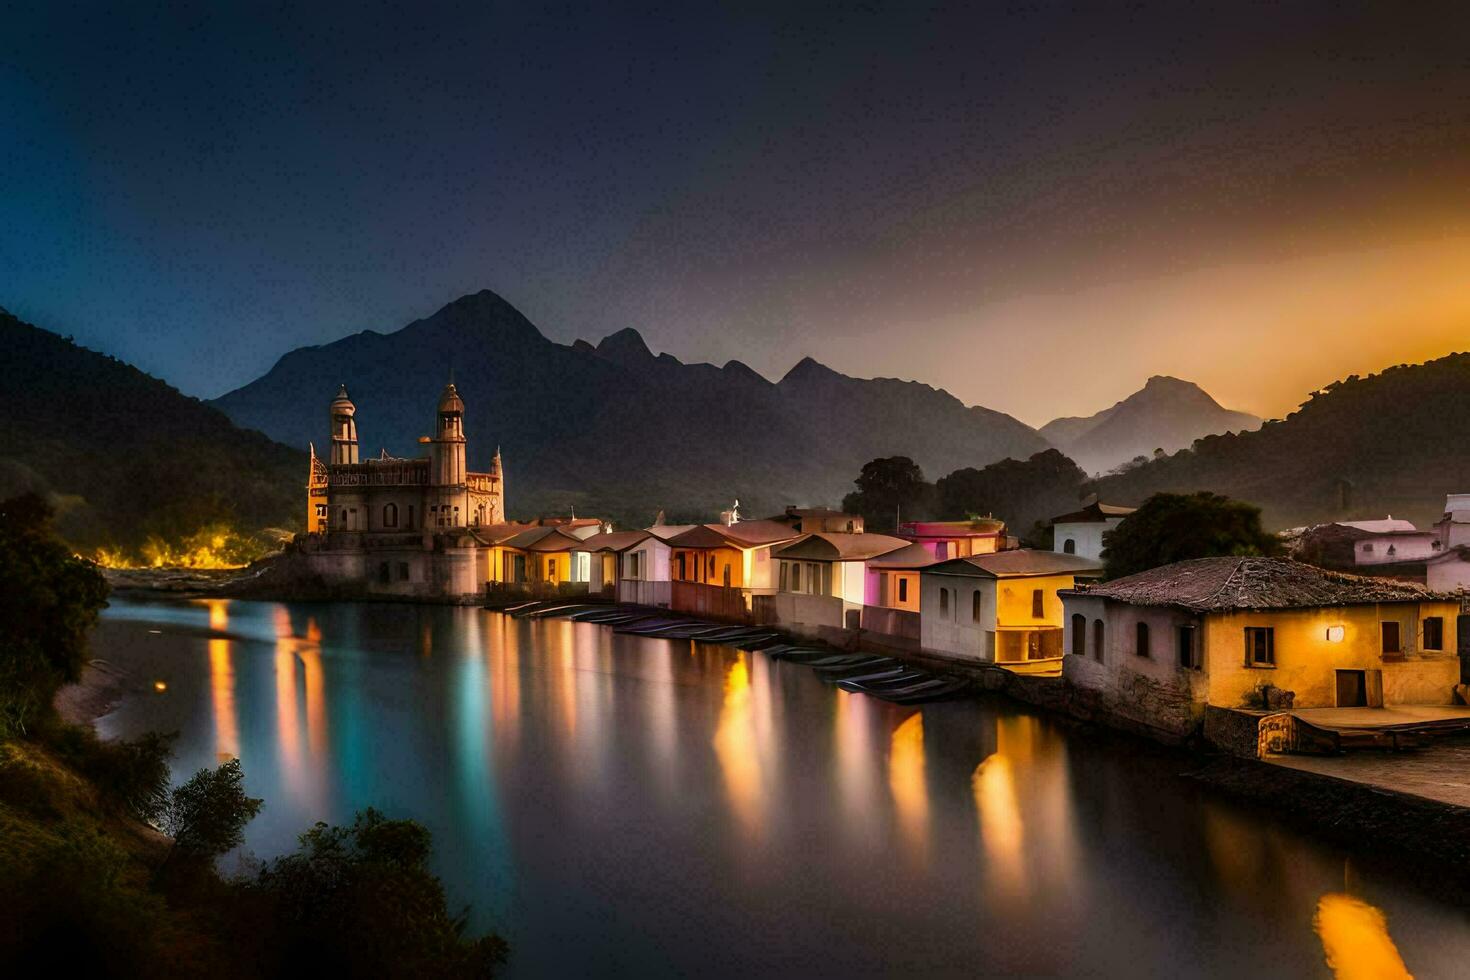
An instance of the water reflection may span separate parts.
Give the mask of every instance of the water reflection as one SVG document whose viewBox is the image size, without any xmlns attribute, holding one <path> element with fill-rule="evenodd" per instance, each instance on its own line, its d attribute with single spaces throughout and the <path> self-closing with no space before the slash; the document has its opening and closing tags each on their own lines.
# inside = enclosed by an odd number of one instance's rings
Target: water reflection
<svg viewBox="0 0 1470 980">
<path fill-rule="evenodd" d="M 920 859 L 926 857 L 929 804 L 926 782 L 923 715 L 915 712 L 895 728 L 891 735 L 888 772 L 889 782 L 900 829 L 914 856 Z"/>
<path fill-rule="evenodd" d="M 1402 977 L 1405 958 L 1424 976 L 1452 975 L 1470 952 L 1463 916 L 1382 875 L 1343 885 L 1343 852 L 1306 841 L 1267 812 L 1229 807 L 1178 775 L 1178 759 L 1074 734 L 999 701 L 949 702 L 905 709 L 823 685 L 809 669 L 726 648 L 632 637 L 581 623 L 518 620 L 469 608 L 231 603 L 147 607 L 118 600 L 99 630 L 96 655 L 169 683 L 167 694 L 129 698 L 102 726 L 109 736 L 178 728 L 180 777 L 225 751 L 244 757 L 248 789 L 268 805 L 247 830 L 247 847 L 263 859 L 288 850 L 313 821 L 345 822 L 364 805 L 422 820 L 434 833 L 434 863 L 457 909 L 469 904 L 472 929 L 492 923 L 510 935 L 521 975 L 641 974 L 1021 974 L 1301 976 L 1368 963 Z"/>
<path fill-rule="evenodd" d="M 1313 922 L 1316 931 L 1321 940 L 1327 964 L 1338 980 L 1413 980 L 1388 932 L 1386 919 L 1381 910 L 1353 896 L 1340 893 L 1329 893 L 1321 896 Z"/>
</svg>

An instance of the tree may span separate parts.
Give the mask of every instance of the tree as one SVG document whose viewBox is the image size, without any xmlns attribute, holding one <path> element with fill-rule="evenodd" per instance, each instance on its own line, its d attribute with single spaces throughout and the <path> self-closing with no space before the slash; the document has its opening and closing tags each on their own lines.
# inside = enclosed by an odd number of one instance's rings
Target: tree
<svg viewBox="0 0 1470 980">
<path fill-rule="evenodd" d="M 85 662 L 88 634 L 96 622 L 98 611 L 106 605 L 107 583 L 92 563 L 74 556 L 53 536 L 53 511 L 41 496 L 28 492 L 0 503 L 0 737 L 22 735 L 38 721 L 51 717 L 53 696 L 62 684 L 78 681 Z"/>
<path fill-rule="evenodd" d="M 203 769 L 173 791 L 162 816 L 163 830 L 174 838 L 174 849 L 169 857 L 180 856 L 201 861 L 211 861 L 242 843 L 244 826 L 258 814 L 264 801 L 246 796 L 243 787 L 243 772 L 238 759 L 232 759 L 213 770 Z"/>
<path fill-rule="evenodd" d="M 1113 578 L 1188 559 L 1221 556 L 1273 555 L 1281 552 L 1279 539 L 1262 529 L 1260 507 L 1208 492 L 1190 494 L 1158 493 L 1149 498 L 1116 528 L 1105 534 L 1103 557 L 1108 578 Z"/>
<path fill-rule="evenodd" d="M 486 976 L 506 959 L 507 946 L 499 936 L 465 937 L 466 917 L 449 913 L 442 883 L 427 870 L 432 835 L 422 825 L 410 820 L 390 820 L 371 808 L 357 814 L 351 827 L 332 827 L 320 822 L 300 838 L 300 850 L 268 864 L 249 887 L 265 911 L 269 951 L 291 972 L 330 975 L 448 976 Z"/>
<path fill-rule="evenodd" d="M 846 512 L 861 514 L 868 530 L 895 529 L 896 521 L 927 517 L 932 500 L 934 487 L 925 480 L 922 469 L 908 456 L 896 456 L 875 459 L 864 465 L 859 476 L 854 482 L 858 489 L 843 499 L 843 508 Z"/>
<path fill-rule="evenodd" d="M 1055 448 L 1034 454 L 1024 461 L 1008 458 L 988 465 L 982 469 L 964 468 L 938 480 L 935 487 L 940 517 L 955 518 L 992 515 L 1003 519 L 1011 532 L 1027 539 L 1029 544 L 1037 545 L 1049 532 L 1044 523 L 1053 517 L 1076 508 L 1087 476 L 1078 465 Z"/>
</svg>

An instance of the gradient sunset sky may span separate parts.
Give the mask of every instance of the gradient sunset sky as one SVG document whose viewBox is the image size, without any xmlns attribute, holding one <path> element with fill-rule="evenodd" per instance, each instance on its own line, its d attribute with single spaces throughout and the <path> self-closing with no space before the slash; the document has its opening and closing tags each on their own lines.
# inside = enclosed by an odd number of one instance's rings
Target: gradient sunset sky
<svg viewBox="0 0 1470 980">
<path fill-rule="evenodd" d="M 45 4 L 3 14 L 0 36 L 0 306 L 208 398 L 252 380 L 287 350 L 369 328 L 387 332 L 481 287 L 499 291 L 555 340 L 596 339 L 628 325 L 682 360 L 742 360 L 775 379 L 807 353 L 845 373 L 915 378 L 1035 424 L 1104 408 L 1162 372 L 1197 381 L 1229 407 L 1277 416 L 1332 379 L 1470 348 L 1470 10 L 1465 4 L 1083 4 L 716 5 L 690 2 L 661 6 L 491 4 L 196 6 Z"/>
</svg>

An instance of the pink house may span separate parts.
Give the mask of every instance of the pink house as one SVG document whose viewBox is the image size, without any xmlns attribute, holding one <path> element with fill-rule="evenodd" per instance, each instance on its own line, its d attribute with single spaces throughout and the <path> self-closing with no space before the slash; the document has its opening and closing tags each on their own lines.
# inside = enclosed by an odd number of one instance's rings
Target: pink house
<svg viewBox="0 0 1470 980">
<path fill-rule="evenodd" d="M 923 521 L 900 524 L 898 531 L 899 537 L 925 547 L 936 560 L 946 560 L 1002 551 L 1007 548 L 1004 522 L 993 517 L 958 521 Z"/>
</svg>

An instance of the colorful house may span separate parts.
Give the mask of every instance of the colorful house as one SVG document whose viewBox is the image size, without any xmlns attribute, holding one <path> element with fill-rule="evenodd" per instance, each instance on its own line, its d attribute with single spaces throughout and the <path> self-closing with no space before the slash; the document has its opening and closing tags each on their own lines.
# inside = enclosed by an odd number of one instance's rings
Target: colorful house
<svg viewBox="0 0 1470 980">
<path fill-rule="evenodd" d="M 862 615 L 868 593 L 867 561 L 911 546 L 901 539 L 883 534 L 815 532 L 774 549 L 770 556 L 777 566 L 776 593 L 761 604 L 771 606 L 771 616 L 762 616 L 762 621 L 811 632 L 821 628 L 843 628 L 855 630 L 862 628 Z"/>
<path fill-rule="evenodd" d="M 617 598 L 622 601 L 619 595 L 620 564 L 624 552 L 642 543 L 650 536 L 650 532 L 642 530 L 624 531 L 602 531 L 584 539 L 579 553 L 587 555 L 589 565 L 588 592 L 610 598 Z"/>
<path fill-rule="evenodd" d="M 923 545 L 937 561 L 998 552 L 1006 549 L 1007 545 L 1004 522 L 994 518 L 979 518 L 962 521 L 929 521 L 904 523 L 899 526 L 897 536 L 911 542 Z"/>
<path fill-rule="evenodd" d="M 1134 512 L 1135 508 L 1112 505 L 1094 501 L 1080 510 L 1052 518 L 1050 523 L 1053 530 L 1053 551 L 1064 554 L 1073 554 L 1086 558 L 1100 560 L 1104 546 L 1103 535 L 1120 525 L 1125 517 Z"/>
<path fill-rule="evenodd" d="M 671 607 L 671 548 L 668 542 L 674 537 L 700 525 L 665 525 L 659 524 L 646 529 L 646 537 L 621 551 L 617 596 L 619 602 L 662 608 Z"/>
<path fill-rule="evenodd" d="M 1073 588 L 1077 575 L 1097 575 L 1102 564 L 1095 560 L 1047 551 L 1013 550 L 937 562 L 921 570 L 921 646 L 924 651 L 957 659 L 995 664 L 1030 673 L 1060 673 L 1063 644 L 1063 610 L 1059 592 Z"/>
<path fill-rule="evenodd" d="M 1285 558 L 1221 557 L 1181 562 L 1062 593 L 1067 616 L 1063 675 L 1072 686 L 1092 693 L 1108 713 L 1157 731 L 1181 736 L 1198 729 L 1207 707 L 1257 709 L 1382 708 L 1397 705 L 1450 705 L 1462 674 L 1454 649 L 1460 606 L 1416 583 L 1333 572 Z"/>
<path fill-rule="evenodd" d="M 842 533 L 864 533 L 864 521 L 863 516 L 824 508 L 799 508 L 789 505 L 782 514 L 769 518 L 769 521 L 785 524 L 797 533 L 817 533 L 821 532 Z"/>
<path fill-rule="evenodd" d="M 492 590 L 520 592 L 528 594 L 553 594 L 584 592 L 591 577 L 590 556 L 584 547 L 584 540 L 600 531 L 602 523 L 592 518 L 531 527 L 494 542 L 487 557 L 486 580 Z"/>
<path fill-rule="evenodd" d="M 930 550 L 923 544 L 909 543 L 902 548 L 868 560 L 865 564 L 866 584 L 862 628 L 881 644 L 901 649 L 917 650 L 921 641 L 921 571 L 937 562 Z"/>
<path fill-rule="evenodd" d="M 752 597 L 773 595 L 776 587 L 771 556 L 772 549 L 797 537 L 790 527 L 777 522 L 759 520 L 720 524 L 698 525 L 670 538 L 671 609 L 705 617 L 747 622 L 752 616 Z"/>
</svg>

